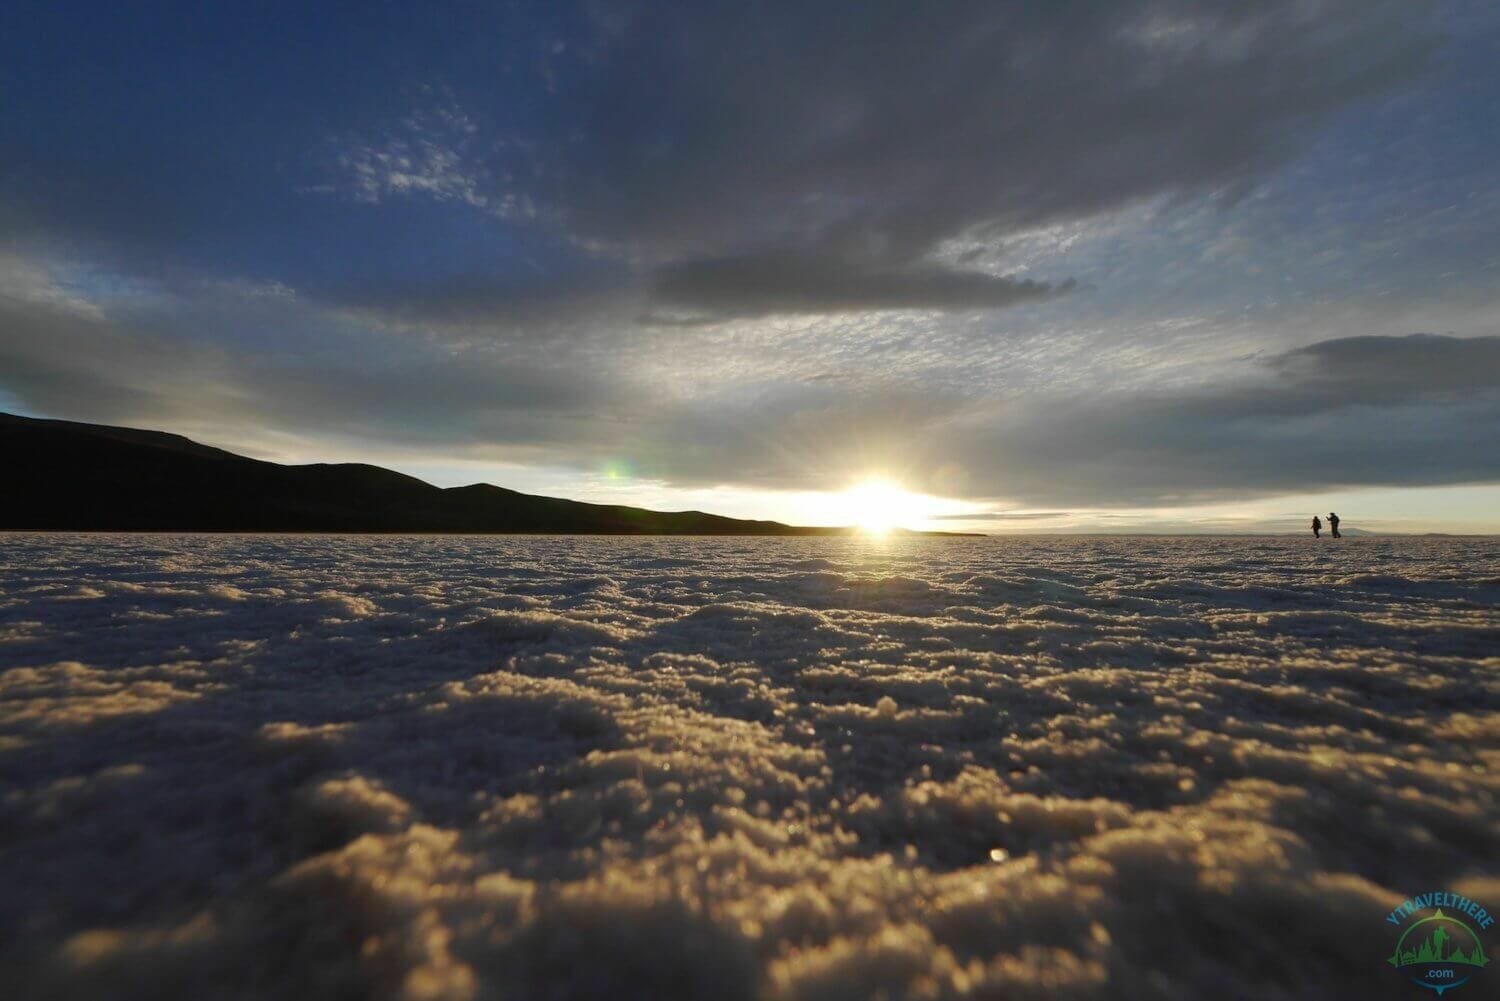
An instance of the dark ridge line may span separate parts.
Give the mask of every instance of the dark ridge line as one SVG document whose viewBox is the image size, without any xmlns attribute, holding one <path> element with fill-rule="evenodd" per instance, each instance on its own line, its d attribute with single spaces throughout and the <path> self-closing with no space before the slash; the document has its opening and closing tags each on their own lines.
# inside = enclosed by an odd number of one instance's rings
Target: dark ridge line
<svg viewBox="0 0 1500 1001">
<path fill-rule="evenodd" d="M 9 480 L 0 492 L 0 530 L 111 532 L 164 532 L 426 534 L 522 534 L 760 536 L 846 536 L 859 534 L 856 528 L 793 526 L 774 521 L 737 519 L 696 511 L 665 512 L 531 495 L 485 483 L 443 488 L 389 469 L 363 463 L 287 465 L 245 457 L 166 432 L 0 414 L 0 460 Z M 897 531 L 900 535 L 956 536 L 964 533 Z"/>
</svg>

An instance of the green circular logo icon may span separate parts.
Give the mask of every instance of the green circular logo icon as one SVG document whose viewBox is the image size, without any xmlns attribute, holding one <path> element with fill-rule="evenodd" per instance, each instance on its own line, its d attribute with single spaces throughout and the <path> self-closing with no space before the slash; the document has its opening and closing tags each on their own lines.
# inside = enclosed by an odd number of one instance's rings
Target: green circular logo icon
<svg viewBox="0 0 1500 1001">
<path fill-rule="evenodd" d="M 1434 990 L 1440 996 L 1446 991 L 1468 984 L 1489 962 L 1477 932 L 1464 921 L 1443 911 L 1440 907 L 1433 915 L 1413 922 L 1402 932 L 1388 961 L 1398 972 L 1420 986 Z"/>
</svg>

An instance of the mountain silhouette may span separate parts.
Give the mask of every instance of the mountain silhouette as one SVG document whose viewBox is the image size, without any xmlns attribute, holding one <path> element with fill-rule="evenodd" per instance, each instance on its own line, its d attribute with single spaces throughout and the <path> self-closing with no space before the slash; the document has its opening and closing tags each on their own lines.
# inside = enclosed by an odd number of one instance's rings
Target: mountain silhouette
<svg viewBox="0 0 1500 1001">
<path fill-rule="evenodd" d="M 0 414 L 0 460 L 7 475 L 0 496 L 0 529 L 114 531 L 529 533 L 667 535 L 841 535 L 852 529 L 796 527 L 772 521 L 741 520 L 694 511 L 666 513 L 625 506 L 593 504 L 526 494 L 487 484 L 441 488 L 398 472 L 367 464 L 286 465 L 253 459 L 162 432 Z"/>
</svg>

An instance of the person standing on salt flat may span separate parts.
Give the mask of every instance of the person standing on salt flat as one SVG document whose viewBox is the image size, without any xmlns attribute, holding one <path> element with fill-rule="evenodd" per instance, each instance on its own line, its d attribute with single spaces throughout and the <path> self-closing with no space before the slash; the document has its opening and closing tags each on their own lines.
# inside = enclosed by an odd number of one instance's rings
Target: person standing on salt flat
<svg viewBox="0 0 1500 1001">
<path fill-rule="evenodd" d="M 1320 538 L 1320 534 L 1322 526 L 1321 520 L 1316 514 L 1312 520 L 1311 528 L 1315 538 Z"/>
<path fill-rule="evenodd" d="M 1336 513 L 1330 512 L 1328 520 L 1333 538 L 1341 538 L 1339 527 L 1340 518 Z"/>
</svg>

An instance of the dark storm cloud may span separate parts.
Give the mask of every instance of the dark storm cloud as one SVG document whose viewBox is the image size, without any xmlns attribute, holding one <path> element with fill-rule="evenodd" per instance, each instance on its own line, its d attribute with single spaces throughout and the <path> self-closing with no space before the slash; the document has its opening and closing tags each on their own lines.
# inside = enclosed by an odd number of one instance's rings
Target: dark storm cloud
<svg viewBox="0 0 1500 1001">
<path fill-rule="evenodd" d="M 1145 197 L 1244 185 L 1292 150 L 1329 111 L 1411 76 L 1429 49 L 1421 5 L 1404 2 L 1279 2 L 1251 5 L 1180 2 L 1000 4 L 988 1 L 927 5 L 894 2 L 840 5 L 718 3 L 613 5 L 565 80 L 557 103 L 559 134 L 538 137 L 511 173 L 532 200 L 571 234 L 669 264 L 655 285 L 665 301 L 703 300 L 731 314 L 909 305 L 968 308 L 1009 303 L 999 284 L 980 290 L 976 276 L 895 273 L 914 287 L 908 297 L 889 291 L 890 270 L 924 262 L 946 239 L 990 239 L 1018 229 L 1105 211 Z M 790 288 L 766 271 L 801 271 Z"/>
<path fill-rule="evenodd" d="M 1419 7 L 1408 2 L 1276 2 L 1253 5 L 1183 2 L 1000 4 L 987 0 L 930 5 L 888 2 L 824 8 L 798 3 L 716 3 L 616 5 L 561 107 L 570 120 L 566 141 L 545 144 L 534 154 L 543 169 L 534 189 L 581 233 L 667 251 L 791 236 L 900 259 L 978 223 L 1014 227 L 1081 215 L 1166 190 L 1223 185 L 1246 177 L 1284 152 L 1317 116 L 1353 98 L 1387 87 L 1416 68 L 1428 46 L 1414 27 Z"/>
<path fill-rule="evenodd" d="M 1440 399 L 1500 386 L 1500 336 L 1465 338 L 1430 334 L 1415 334 L 1405 337 L 1357 336 L 1324 341 L 1270 358 L 1267 364 L 1293 387 L 1322 404 L 1336 401 L 1363 402 Z"/>
</svg>

